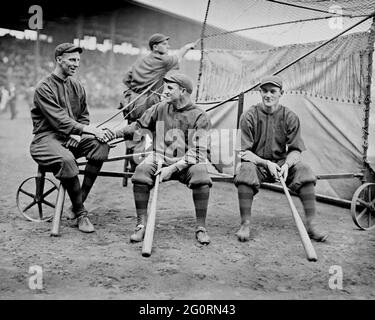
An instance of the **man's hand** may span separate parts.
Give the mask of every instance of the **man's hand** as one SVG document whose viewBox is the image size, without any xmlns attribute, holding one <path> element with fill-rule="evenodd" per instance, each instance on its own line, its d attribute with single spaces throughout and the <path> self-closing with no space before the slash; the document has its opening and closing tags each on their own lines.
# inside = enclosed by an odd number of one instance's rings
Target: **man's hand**
<svg viewBox="0 0 375 320">
<path fill-rule="evenodd" d="M 195 41 L 187 44 L 185 45 L 190 49 L 194 49 L 198 44 L 201 40 L 202 39 L 199 39 Z"/>
<path fill-rule="evenodd" d="M 104 142 L 104 138 L 105 130 L 104 130 L 101 128 L 97 128 L 96 126 L 92 125 L 88 125 L 84 126 L 83 132 L 86 133 L 94 135 L 99 141 Z"/>
<path fill-rule="evenodd" d="M 173 173 L 177 171 L 177 170 L 176 166 L 172 164 L 172 165 L 165 167 L 162 168 L 156 171 L 155 175 L 156 177 L 159 173 L 160 175 L 160 182 L 169 180 Z"/>
<path fill-rule="evenodd" d="M 111 129 L 107 128 L 103 129 L 105 130 L 104 135 L 104 142 L 108 142 L 112 140 L 116 139 L 116 135 L 115 134 Z"/>
<path fill-rule="evenodd" d="M 279 175 L 284 179 L 285 182 L 288 176 L 288 171 L 289 167 L 287 163 L 286 163 L 282 165 L 280 169 Z"/>
<path fill-rule="evenodd" d="M 282 170 L 281 169 L 278 165 L 277 163 L 272 162 L 268 160 L 267 163 L 267 167 L 271 175 L 276 179 L 278 179 L 278 171 Z"/>
<path fill-rule="evenodd" d="M 82 136 L 76 135 L 70 135 L 68 140 L 64 144 L 66 148 L 70 148 L 71 147 L 76 148 L 79 144 L 82 138 L 80 137 Z"/>
</svg>

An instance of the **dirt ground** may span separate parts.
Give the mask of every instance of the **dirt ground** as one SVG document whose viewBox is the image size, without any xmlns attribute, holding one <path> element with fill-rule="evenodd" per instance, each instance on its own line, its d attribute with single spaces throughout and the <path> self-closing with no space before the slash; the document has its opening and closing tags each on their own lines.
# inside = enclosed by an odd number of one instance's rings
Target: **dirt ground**
<svg viewBox="0 0 375 320">
<path fill-rule="evenodd" d="M 15 195 L 18 187 L 25 178 L 35 175 L 37 166 L 29 155 L 29 144 L 31 140 L 31 120 L 22 112 L 16 120 L 9 120 L 7 115 L 0 115 L 0 205 L 0 299 L 229 299 L 375 299 L 375 231 L 359 231 L 352 221 L 349 210 L 329 205 L 318 203 L 318 225 L 330 232 L 329 240 L 326 244 L 314 243 L 318 258 L 317 262 L 307 262 L 285 195 L 262 189 L 254 202 L 250 242 L 244 243 L 237 242 L 235 234 L 239 226 L 239 213 L 235 186 L 229 183 L 215 182 L 211 192 L 208 219 L 208 229 L 213 243 L 206 247 L 197 246 L 194 239 L 195 218 L 190 190 L 177 182 L 163 183 L 160 188 L 155 236 L 152 256 L 148 258 L 141 257 L 141 244 L 130 244 L 129 237 L 135 225 L 135 210 L 131 185 L 124 188 L 120 178 L 99 177 L 87 201 L 96 230 L 94 234 L 84 234 L 68 226 L 66 220 L 62 220 L 61 237 L 50 237 L 51 222 L 37 223 L 28 221 L 17 211 Z M 29 288 L 29 268 L 36 265 L 41 266 L 43 271 L 43 289 L 33 290 Z M 342 289 L 330 289 L 330 266 L 341 266 L 343 274 Z M 123 162 L 105 163 L 105 169 L 121 170 Z M 104 118 L 109 114 L 93 112 L 94 122 Z M 113 155 L 123 153 L 122 145 L 113 150 Z M 298 211 L 303 212 L 298 199 L 294 198 Z M 66 199 L 65 209 L 71 204 Z"/>
</svg>

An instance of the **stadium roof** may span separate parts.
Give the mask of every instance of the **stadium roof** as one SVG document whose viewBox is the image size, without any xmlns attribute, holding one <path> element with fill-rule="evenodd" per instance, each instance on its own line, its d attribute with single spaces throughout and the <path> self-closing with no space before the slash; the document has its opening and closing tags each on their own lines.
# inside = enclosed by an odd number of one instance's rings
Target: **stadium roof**
<svg viewBox="0 0 375 320">
<path fill-rule="evenodd" d="M 82 28 L 82 34 L 94 36 L 100 39 L 111 37 L 111 32 L 109 27 L 113 14 L 117 14 L 116 25 L 116 42 L 128 42 L 137 46 L 141 43 L 146 43 L 148 36 L 156 31 L 161 32 L 166 32 L 178 42 L 185 41 L 184 36 L 177 29 L 173 27 L 180 23 L 187 24 L 191 27 L 190 34 L 196 35 L 196 39 L 189 38 L 187 42 L 193 41 L 199 38 L 203 22 L 201 22 L 144 4 L 129 0 L 109 0 L 101 2 L 93 2 L 66 0 L 62 2 L 60 6 L 48 0 L 27 0 L 19 2 L 15 1 L 9 3 L 6 10 L 0 11 L 0 28 L 19 30 L 29 29 L 28 24 L 29 20 L 32 15 L 29 11 L 30 6 L 35 5 L 41 6 L 43 10 L 44 33 L 51 33 L 55 35 L 60 32 L 67 33 L 75 33 L 78 21 L 84 20 Z M 232 49 L 265 49 L 271 46 L 262 42 L 235 34 L 231 34 L 220 37 L 218 47 Z M 218 33 L 225 31 L 224 29 L 214 27 Z M 143 13 L 144 17 L 139 17 L 139 12 Z M 141 25 L 142 33 L 137 31 Z M 60 27 L 64 24 L 64 30 Z M 169 19 L 164 19 L 166 15 Z M 166 29 L 169 31 L 162 31 Z"/>
</svg>

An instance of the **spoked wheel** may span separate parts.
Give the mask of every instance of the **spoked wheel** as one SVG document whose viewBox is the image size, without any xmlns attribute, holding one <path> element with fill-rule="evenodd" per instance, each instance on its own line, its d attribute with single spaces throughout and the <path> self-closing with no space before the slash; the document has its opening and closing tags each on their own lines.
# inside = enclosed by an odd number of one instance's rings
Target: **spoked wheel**
<svg viewBox="0 0 375 320">
<path fill-rule="evenodd" d="M 48 178 L 36 176 L 37 177 L 31 177 L 23 181 L 17 191 L 16 198 L 17 207 L 22 215 L 27 219 L 34 222 L 38 222 L 49 221 L 53 219 L 55 205 L 58 189 L 55 183 Z"/>
<path fill-rule="evenodd" d="M 369 230 L 375 227 L 375 183 L 365 183 L 357 189 L 353 196 L 351 204 L 351 210 L 352 218 L 355 224 L 360 228 L 364 230 Z"/>
</svg>

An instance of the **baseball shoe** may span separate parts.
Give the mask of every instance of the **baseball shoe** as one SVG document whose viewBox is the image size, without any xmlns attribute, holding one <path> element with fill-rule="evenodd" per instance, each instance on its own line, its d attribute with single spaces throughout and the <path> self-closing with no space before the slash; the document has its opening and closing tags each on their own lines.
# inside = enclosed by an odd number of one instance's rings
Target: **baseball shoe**
<svg viewBox="0 0 375 320">
<path fill-rule="evenodd" d="M 141 224 L 137 225 L 134 232 L 130 237 L 130 241 L 133 242 L 139 242 L 143 241 L 144 236 L 145 232 L 145 226 Z"/>
<path fill-rule="evenodd" d="M 75 220 L 77 217 L 76 213 L 73 211 L 73 207 L 71 205 L 68 209 L 67 211 L 66 209 L 65 215 L 68 221 L 69 220 Z"/>
<path fill-rule="evenodd" d="M 246 223 L 241 224 L 241 226 L 239 230 L 236 234 L 236 235 L 238 238 L 238 240 L 242 242 L 249 241 L 250 237 L 250 225 L 248 222 Z"/>
<path fill-rule="evenodd" d="M 91 233 L 95 231 L 94 227 L 90 221 L 87 215 L 87 210 L 84 214 L 80 214 L 77 219 L 78 229 L 83 232 L 87 233 Z"/>
<path fill-rule="evenodd" d="M 207 245 L 211 242 L 210 238 L 205 227 L 200 226 L 196 229 L 195 233 L 196 239 L 200 244 Z"/>
<path fill-rule="evenodd" d="M 309 235 L 310 239 L 314 240 L 318 242 L 325 242 L 327 240 L 328 236 L 328 234 L 326 233 L 322 233 L 317 231 L 313 228 L 309 228 L 307 231 L 308 235 Z"/>
</svg>

